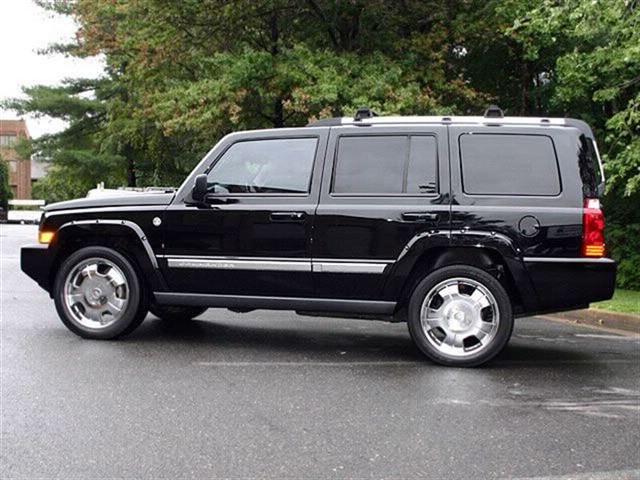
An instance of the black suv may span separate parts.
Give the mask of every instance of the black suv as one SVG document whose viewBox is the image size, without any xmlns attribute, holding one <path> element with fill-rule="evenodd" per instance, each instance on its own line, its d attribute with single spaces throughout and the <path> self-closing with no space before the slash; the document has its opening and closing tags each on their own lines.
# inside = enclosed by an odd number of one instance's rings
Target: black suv
<svg viewBox="0 0 640 480">
<path fill-rule="evenodd" d="M 22 248 L 22 269 L 50 294 L 66 327 L 84 338 L 109 339 L 131 333 L 150 311 L 161 319 L 191 319 L 210 307 L 224 307 L 240 313 L 260 309 L 292 310 L 304 314 L 406 321 L 415 344 L 428 358 L 446 365 L 472 366 L 486 362 L 502 350 L 512 333 L 513 317 L 578 308 L 613 296 L 616 263 L 605 257 L 603 216 L 598 199 L 604 186 L 601 164 L 591 129 L 583 122 L 573 119 L 504 117 L 495 107 L 479 117 L 379 117 L 364 108 L 353 118 L 324 119 L 303 128 L 248 131 L 227 135 L 204 158 L 176 192 L 74 200 L 47 206 L 40 225 L 40 245 Z"/>
</svg>

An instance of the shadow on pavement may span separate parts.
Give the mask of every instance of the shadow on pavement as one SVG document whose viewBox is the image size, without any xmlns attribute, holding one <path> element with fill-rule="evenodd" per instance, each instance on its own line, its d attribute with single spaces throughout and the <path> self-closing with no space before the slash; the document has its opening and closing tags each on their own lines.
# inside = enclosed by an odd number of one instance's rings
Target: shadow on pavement
<svg viewBox="0 0 640 480">
<path fill-rule="evenodd" d="M 282 354 L 286 354 L 287 360 L 298 361 L 302 353 L 308 362 L 337 361 L 400 362 L 434 364 L 424 358 L 411 341 L 404 325 L 373 324 L 366 322 L 356 322 L 348 325 L 329 320 L 325 327 L 319 322 L 292 319 L 282 320 L 278 326 L 268 321 L 262 325 L 251 319 L 232 323 L 200 320 L 180 322 L 165 322 L 150 316 L 139 329 L 122 341 L 123 345 L 135 344 L 140 345 L 161 344 L 174 350 L 184 348 L 193 351 L 223 353 L 226 359 L 231 353 L 258 354 L 262 360 L 275 352 L 274 361 L 282 360 Z M 536 367 L 557 370 L 574 370 L 607 363 L 597 351 L 586 351 L 574 343 L 541 343 L 534 339 L 520 338 L 514 336 L 504 351 L 483 369 L 500 370 Z"/>
</svg>

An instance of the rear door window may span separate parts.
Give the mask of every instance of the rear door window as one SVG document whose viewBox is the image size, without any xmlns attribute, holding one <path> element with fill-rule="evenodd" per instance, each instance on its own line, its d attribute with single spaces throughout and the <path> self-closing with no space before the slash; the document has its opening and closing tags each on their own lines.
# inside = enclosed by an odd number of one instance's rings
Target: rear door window
<svg viewBox="0 0 640 480">
<path fill-rule="evenodd" d="M 557 158 L 552 139 L 544 135 L 496 134 L 477 134 L 464 134 L 459 137 L 463 191 L 471 195 L 508 195 L 555 196 L 561 193 L 561 183 Z"/>
<path fill-rule="evenodd" d="M 427 135 L 372 135 L 368 136 L 344 136 L 339 138 L 334 169 L 332 192 L 337 194 L 410 195 L 433 194 L 437 192 L 437 156 L 436 137 Z"/>
</svg>

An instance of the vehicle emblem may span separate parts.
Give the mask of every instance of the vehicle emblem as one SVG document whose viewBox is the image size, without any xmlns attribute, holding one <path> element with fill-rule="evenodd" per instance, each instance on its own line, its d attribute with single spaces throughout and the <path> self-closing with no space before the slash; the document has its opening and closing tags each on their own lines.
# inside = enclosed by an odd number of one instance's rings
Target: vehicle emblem
<svg viewBox="0 0 640 480">
<path fill-rule="evenodd" d="M 162 221 L 159 217 L 154 217 L 152 223 L 153 221 L 153 225 L 157 227 L 161 225 Z"/>
</svg>

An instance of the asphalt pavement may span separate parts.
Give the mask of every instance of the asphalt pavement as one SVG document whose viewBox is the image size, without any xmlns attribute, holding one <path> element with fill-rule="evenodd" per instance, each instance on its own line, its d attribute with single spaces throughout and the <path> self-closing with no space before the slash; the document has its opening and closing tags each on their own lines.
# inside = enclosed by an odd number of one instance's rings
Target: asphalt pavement
<svg viewBox="0 0 640 480">
<path fill-rule="evenodd" d="M 545 478 L 640 479 L 640 337 L 532 318 L 517 320 L 513 338 L 505 351 L 486 367 L 474 369 L 441 368 L 423 359 L 412 344 L 405 325 L 370 321 L 301 317 L 289 312 L 260 311 L 244 314 L 211 309 L 195 321 L 170 326 L 150 316 L 135 333 L 121 341 L 87 341 L 75 336 L 62 325 L 47 294 L 19 270 L 19 246 L 36 241 L 35 226 L 0 225 L 1 478 L 97 479 L 206 478 L 338 479 L 347 478 Z"/>
</svg>

